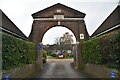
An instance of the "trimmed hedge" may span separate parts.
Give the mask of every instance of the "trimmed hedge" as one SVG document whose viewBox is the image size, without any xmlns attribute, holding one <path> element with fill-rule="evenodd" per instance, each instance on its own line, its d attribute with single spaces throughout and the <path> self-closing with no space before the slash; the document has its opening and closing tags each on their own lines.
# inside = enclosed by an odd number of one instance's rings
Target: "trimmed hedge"
<svg viewBox="0 0 120 80">
<path fill-rule="evenodd" d="M 101 63 L 101 57 L 102 55 L 100 53 L 100 38 L 95 38 L 84 42 L 83 45 L 82 52 L 83 50 L 83 58 L 85 63 L 101 64 L 99 63 Z"/>
<path fill-rule="evenodd" d="M 19 39 L 4 33 L 1 33 L 0 34 L 2 34 L 2 61 L 3 59 L 2 63 L 2 67 L 4 71 L 5 70 L 21 66 L 27 64 L 31 64 L 35 63 L 36 59 L 36 50 L 37 50 L 35 46 L 36 45 L 30 42 Z"/>
<path fill-rule="evenodd" d="M 83 46 L 82 50 L 83 54 L 83 58 L 85 63 L 100 64 L 105 65 L 110 68 L 113 68 L 120 69 L 120 30 L 116 30 L 116 31 L 111 32 L 107 34 L 103 35 L 99 37 L 94 38 L 90 40 L 83 42 Z"/>
</svg>

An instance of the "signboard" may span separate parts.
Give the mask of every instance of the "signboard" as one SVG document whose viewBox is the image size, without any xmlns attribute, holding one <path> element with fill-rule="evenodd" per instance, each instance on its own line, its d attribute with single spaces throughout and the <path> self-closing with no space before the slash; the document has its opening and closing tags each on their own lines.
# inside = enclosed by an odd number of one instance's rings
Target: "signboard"
<svg viewBox="0 0 120 80">
<path fill-rule="evenodd" d="M 115 73 L 112 72 L 111 74 L 111 78 L 115 78 Z"/>
<path fill-rule="evenodd" d="M 6 75 L 5 78 L 5 80 L 9 80 L 9 75 Z"/>
<path fill-rule="evenodd" d="M 38 50 L 42 50 L 42 46 L 40 44 L 38 47 Z"/>
<path fill-rule="evenodd" d="M 84 39 L 84 34 L 80 34 L 80 39 Z"/>
</svg>

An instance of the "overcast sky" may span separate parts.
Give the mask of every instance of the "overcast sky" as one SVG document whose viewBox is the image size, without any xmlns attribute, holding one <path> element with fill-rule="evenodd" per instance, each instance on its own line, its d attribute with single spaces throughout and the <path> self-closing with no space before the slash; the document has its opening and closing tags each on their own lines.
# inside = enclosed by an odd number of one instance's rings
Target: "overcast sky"
<svg viewBox="0 0 120 80">
<path fill-rule="evenodd" d="M 27 36 L 29 36 L 30 33 L 33 20 L 32 16 L 30 15 L 32 14 L 43 9 L 44 9 L 57 3 L 61 3 L 65 5 L 75 9 L 86 14 L 85 21 L 88 32 L 91 35 L 100 25 L 110 14 L 116 7 L 118 5 L 118 1 L 120 0 L 0 0 L 0 9 L 10 18 L 23 33 Z M 67 32 L 70 30 L 66 31 L 67 29 L 62 28 L 62 30 L 60 30 L 64 32 L 59 32 L 60 28 L 51 28 L 51 29 L 47 31 L 43 39 L 44 44 L 50 43 L 51 44 L 53 43 L 56 36 L 59 36 L 66 32 Z M 52 37 L 51 39 L 49 38 Z M 72 34 L 71 32 L 70 34 Z M 49 35 L 50 34 L 52 35 Z M 48 40 L 49 39 L 51 40 Z"/>
</svg>

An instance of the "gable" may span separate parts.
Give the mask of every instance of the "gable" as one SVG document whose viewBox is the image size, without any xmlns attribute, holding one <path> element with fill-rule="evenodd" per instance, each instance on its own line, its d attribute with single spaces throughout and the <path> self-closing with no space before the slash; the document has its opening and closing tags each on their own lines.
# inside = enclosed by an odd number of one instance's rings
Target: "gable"
<svg viewBox="0 0 120 80">
<path fill-rule="evenodd" d="M 80 12 L 74 9 L 59 3 L 57 4 L 56 4 L 52 6 L 42 10 L 33 14 L 32 13 L 33 18 L 52 18 L 55 16 L 53 15 L 58 15 L 59 17 L 63 16 L 66 18 L 84 18 L 85 17 L 85 13 Z M 60 16 L 60 15 L 61 15 L 62 16 Z"/>
</svg>

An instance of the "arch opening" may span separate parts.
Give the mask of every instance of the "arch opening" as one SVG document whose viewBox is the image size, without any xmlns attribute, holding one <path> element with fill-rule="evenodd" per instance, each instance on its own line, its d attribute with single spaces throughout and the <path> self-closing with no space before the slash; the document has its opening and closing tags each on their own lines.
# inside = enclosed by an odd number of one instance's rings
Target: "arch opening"
<svg viewBox="0 0 120 80">
<path fill-rule="evenodd" d="M 59 58 L 60 55 L 57 54 L 62 53 L 63 53 L 63 59 L 67 59 L 63 61 L 63 60 L 62 59 L 58 62 L 62 62 L 60 61 L 64 62 L 64 61 L 67 62 L 65 61 L 70 62 L 74 62 L 74 59 L 75 57 L 73 53 L 73 47 L 76 43 L 76 39 L 75 35 L 72 30 L 71 31 L 68 27 L 64 26 L 53 26 L 51 27 L 45 31 L 44 36 L 43 34 L 42 42 L 45 48 L 47 47 L 47 49 L 46 49 L 48 53 L 48 55 L 49 57 L 51 53 L 55 53 L 56 55 L 56 59 L 60 59 Z M 69 34 L 70 35 L 72 35 L 73 43 L 70 45 L 66 45 L 66 48 L 64 45 L 66 44 L 58 44 L 60 45 L 56 44 L 55 40 L 57 39 L 55 38 L 59 38 L 63 36 L 63 33 L 64 35 L 67 31 Z M 62 47 L 63 50 L 61 50 Z"/>
<path fill-rule="evenodd" d="M 67 32 L 72 35 L 73 35 L 73 44 L 77 43 L 76 42 L 76 38 L 74 33 L 72 32 L 74 31 L 72 31 L 68 28 L 64 26 L 54 26 L 52 27 L 47 30 L 46 31 L 43 36 L 42 41 L 42 42 L 44 45 L 49 44 L 51 45 L 55 43 L 54 40 L 55 42 L 55 38 L 59 38 L 62 37 L 65 32 Z"/>
</svg>

